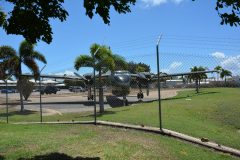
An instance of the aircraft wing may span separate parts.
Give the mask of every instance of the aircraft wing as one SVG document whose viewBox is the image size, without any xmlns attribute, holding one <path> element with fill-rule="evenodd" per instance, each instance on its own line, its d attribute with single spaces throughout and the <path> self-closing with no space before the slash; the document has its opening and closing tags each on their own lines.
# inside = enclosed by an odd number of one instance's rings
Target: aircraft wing
<svg viewBox="0 0 240 160">
<path fill-rule="evenodd" d="M 81 76 L 75 76 L 61 75 L 55 75 L 41 74 L 40 77 L 43 78 L 49 78 L 60 79 L 64 79 L 79 80 L 85 80 L 85 78 Z M 29 77 L 33 78 L 35 76 L 32 74 L 22 74 L 21 76 L 25 77 Z"/>
<path fill-rule="evenodd" d="M 161 75 L 160 73 L 160 78 L 169 77 L 174 77 L 178 76 L 191 75 L 196 74 L 209 73 L 218 72 L 216 70 L 212 70 L 210 71 L 203 71 L 189 72 L 181 73 L 171 74 L 167 74 L 165 73 Z M 157 78 L 157 73 L 154 78 L 154 79 Z"/>
<path fill-rule="evenodd" d="M 155 74 L 147 72 L 139 72 L 141 73 L 134 74 L 130 74 L 131 76 L 132 81 L 136 81 L 142 84 L 142 85 L 146 85 L 150 83 L 158 80 L 157 74 Z M 159 78 L 175 77 L 178 76 L 191 75 L 196 74 L 209 73 L 218 72 L 214 70 L 210 70 L 212 71 L 200 71 L 192 72 L 178 73 L 174 74 L 160 73 Z"/>
<path fill-rule="evenodd" d="M 84 76 L 77 74 L 79 73 L 74 72 L 75 75 L 86 82 L 86 84 L 91 85 L 93 84 L 94 76 L 92 73 L 88 73 L 83 75 Z M 106 80 L 109 76 L 110 75 L 112 74 L 109 73 L 103 73 L 101 77 L 102 77 L 102 80 Z M 96 79 L 99 79 L 99 75 L 97 74 L 95 75 Z"/>
</svg>

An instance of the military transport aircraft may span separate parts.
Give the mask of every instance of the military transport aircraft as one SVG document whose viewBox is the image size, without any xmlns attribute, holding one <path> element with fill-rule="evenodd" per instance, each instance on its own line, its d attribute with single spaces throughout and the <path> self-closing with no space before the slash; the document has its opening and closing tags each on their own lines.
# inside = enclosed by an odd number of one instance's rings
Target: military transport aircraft
<svg viewBox="0 0 240 160">
<path fill-rule="evenodd" d="M 130 93 L 131 85 L 131 84 L 135 83 L 138 86 L 139 90 L 138 94 L 136 95 L 139 100 L 143 99 L 144 97 L 142 90 L 142 88 L 146 88 L 147 90 L 147 97 L 149 93 L 149 88 L 150 84 L 157 80 L 157 74 L 155 74 L 147 72 L 142 72 L 135 74 L 131 73 L 128 71 L 122 70 L 118 70 L 120 71 L 116 71 L 109 73 L 102 74 L 103 83 L 107 82 L 106 81 L 110 82 L 110 84 L 112 88 L 112 94 L 121 97 L 119 96 L 123 97 L 123 101 L 125 105 L 127 102 L 126 96 Z M 88 74 L 80 75 L 77 73 L 75 73 L 75 76 L 59 75 L 42 75 L 39 77 L 44 78 L 65 79 L 84 81 L 84 82 L 88 88 L 88 100 L 93 100 L 93 96 L 91 92 L 91 89 L 93 86 L 94 77 L 93 74 Z M 210 73 L 217 72 L 214 70 L 210 71 L 202 71 L 192 72 L 182 73 L 172 74 L 160 73 L 159 75 L 160 79 L 173 77 L 180 76 L 197 74 Z M 34 75 L 26 74 L 22 74 L 22 76 L 34 77 L 32 76 Z M 98 79 L 100 75 L 96 75 L 95 79 Z"/>
<path fill-rule="evenodd" d="M 149 93 L 149 90 L 150 84 L 157 81 L 157 74 L 155 74 L 147 72 L 140 72 L 136 74 L 133 74 L 128 71 L 122 70 L 118 70 L 120 71 L 115 71 L 111 73 L 107 73 L 102 75 L 102 80 L 106 79 L 109 81 L 112 88 L 112 94 L 121 97 L 123 97 L 123 103 L 127 105 L 127 101 L 126 97 L 130 92 L 132 82 L 133 83 L 134 83 L 138 86 L 139 90 L 139 91 L 136 96 L 140 100 L 144 98 L 143 91 L 142 93 L 142 88 L 146 88 L 147 92 L 146 92 L 148 97 Z M 82 79 L 83 76 L 85 80 L 85 83 L 88 87 L 88 100 L 93 100 L 93 96 L 91 92 L 91 87 L 93 84 L 93 78 L 94 80 L 93 74 L 86 74 L 82 76 L 76 73 L 74 74 L 81 79 Z M 183 73 L 171 74 L 161 73 L 159 74 L 160 80 L 165 78 L 169 78 L 179 76 L 190 75 L 195 74 L 210 73 L 217 72 L 215 71 L 199 71 L 197 72 L 191 72 Z M 99 78 L 97 74 L 96 76 L 97 80 Z"/>
</svg>

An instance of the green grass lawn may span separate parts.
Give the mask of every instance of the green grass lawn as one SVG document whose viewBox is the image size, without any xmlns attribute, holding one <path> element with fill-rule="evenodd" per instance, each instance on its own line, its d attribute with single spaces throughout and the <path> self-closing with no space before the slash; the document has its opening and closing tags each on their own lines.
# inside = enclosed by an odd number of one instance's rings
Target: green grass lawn
<svg viewBox="0 0 240 160">
<path fill-rule="evenodd" d="M 216 89 L 201 89 L 200 93 L 196 95 L 195 91 L 185 91 L 181 92 L 175 97 L 171 99 L 162 101 L 162 116 L 163 128 L 169 129 L 180 132 L 197 137 L 205 137 L 209 139 L 218 143 L 230 146 L 235 148 L 240 149 L 240 89 L 226 88 L 218 88 Z M 150 126 L 159 126 L 158 112 L 158 102 L 149 103 L 141 104 L 133 106 L 118 108 L 114 108 L 107 111 L 108 114 L 99 117 L 99 119 L 104 120 L 127 123 L 136 124 L 142 124 Z"/>
<path fill-rule="evenodd" d="M 133 159 L 146 159 L 177 160 L 191 160 L 195 159 L 202 160 L 217 160 L 238 159 L 234 157 L 189 143 L 165 136 L 137 131 L 100 126 L 88 125 L 81 125 L 77 124 L 73 125 L 60 125 L 62 124 L 54 125 L 43 125 L 39 124 L 35 125 L 26 125 L 0 124 L 0 159 L 12 160 L 19 159 L 33 159 L 40 155 L 45 160 L 55 157 L 55 159 L 62 160 L 57 156 L 60 154 L 65 156 L 65 159 L 71 157 L 95 157 L 95 159 L 107 159 L 111 160 L 114 159 L 118 160 Z"/>
<path fill-rule="evenodd" d="M 240 89 L 236 88 L 217 88 L 213 89 L 201 89 L 199 94 L 196 94 L 195 91 L 185 91 L 181 92 L 175 97 L 171 99 L 162 101 L 162 112 L 163 128 L 165 128 L 180 132 L 197 137 L 205 137 L 218 143 L 240 149 Z M 158 102 L 153 102 L 151 103 L 137 104 L 133 106 L 113 108 L 106 110 L 105 114 L 98 116 L 98 120 L 102 120 L 142 125 L 159 127 L 158 110 Z M 92 113 L 85 113 L 83 114 L 76 113 L 72 114 L 65 114 L 61 116 L 57 115 L 51 116 L 44 116 L 44 121 L 83 120 L 93 120 Z M 29 121 L 39 121 L 39 113 L 31 113 L 24 115 L 14 113 L 10 117 L 10 122 Z"/>
</svg>

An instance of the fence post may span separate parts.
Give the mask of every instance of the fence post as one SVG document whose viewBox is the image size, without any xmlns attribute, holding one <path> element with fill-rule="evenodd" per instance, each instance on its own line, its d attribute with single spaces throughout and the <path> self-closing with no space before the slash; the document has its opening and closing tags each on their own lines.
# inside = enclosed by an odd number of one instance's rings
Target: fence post
<svg viewBox="0 0 240 160">
<path fill-rule="evenodd" d="M 95 56 L 98 51 L 100 48 L 101 47 L 97 48 L 97 49 L 93 55 L 94 61 L 94 69 L 93 67 L 94 71 L 93 69 L 94 74 L 93 72 L 94 76 L 94 83 L 93 81 L 94 85 L 94 122 L 95 126 L 97 123 L 97 119 L 96 106 L 96 61 L 95 63 L 96 59 Z"/>
<path fill-rule="evenodd" d="M 161 98 L 160 87 L 161 89 L 160 84 L 160 71 L 159 56 L 159 44 L 162 37 L 162 35 L 160 36 L 159 37 L 157 41 L 156 49 L 157 59 L 157 70 L 158 86 L 158 99 L 159 115 L 159 120 L 160 130 L 162 130 L 162 118 L 161 103 Z"/>
<path fill-rule="evenodd" d="M 6 78 L 6 116 L 7 124 L 9 120 L 8 119 L 8 83 Z"/>
<path fill-rule="evenodd" d="M 39 74 L 39 86 L 40 100 L 40 122 L 42 123 L 43 122 L 42 115 L 42 102 L 41 89 L 42 89 L 41 82 L 41 73 L 46 66 L 45 64 L 40 71 Z"/>
</svg>

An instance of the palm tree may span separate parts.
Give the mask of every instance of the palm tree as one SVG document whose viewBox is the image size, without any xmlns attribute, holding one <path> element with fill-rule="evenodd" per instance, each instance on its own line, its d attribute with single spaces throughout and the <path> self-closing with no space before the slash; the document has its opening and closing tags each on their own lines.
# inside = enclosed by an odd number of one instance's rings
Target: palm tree
<svg viewBox="0 0 240 160">
<path fill-rule="evenodd" d="M 222 70 L 222 67 L 218 65 L 218 66 L 215 67 L 214 70 L 218 71 L 218 75 L 217 79 L 219 80 L 219 75 Z"/>
<path fill-rule="evenodd" d="M 90 54 L 92 55 L 81 55 L 77 57 L 74 63 L 74 66 L 76 70 L 78 70 L 82 67 L 94 67 L 94 62 L 95 64 L 95 68 L 99 73 L 98 78 L 99 76 L 99 97 L 100 113 L 103 113 L 104 111 L 103 89 L 102 86 L 102 73 L 107 71 L 109 70 L 113 71 L 115 67 L 115 65 L 113 55 L 110 49 L 106 46 L 97 44 L 93 44 L 90 48 Z M 95 52 L 95 56 L 94 54 Z"/>
<path fill-rule="evenodd" d="M 22 80 L 21 79 L 22 69 L 22 63 L 28 67 L 34 75 L 34 76 L 36 80 L 39 76 L 39 68 L 37 63 L 36 60 L 40 61 L 46 64 L 47 62 L 43 54 L 39 53 L 39 52 L 34 50 L 35 45 L 32 44 L 26 41 L 23 41 L 20 45 L 18 55 L 17 53 L 12 47 L 8 46 L 4 46 L 0 47 L 0 58 L 5 65 L 4 64 L 6 71 L 7 69 L 10 74 L 10 72 L 14 72 L 14 74 L 18 81 Z M 21 113 L 24 109 L 23 102 L 22 92 L 20 89 L 19 94 L 20 92 L 21 111 Z"/>
<path fill-rule="evenodd" d="M 232 72 L 228 70 L 222 69 L 220 75 L 220 76 L 222 79 L 225 78 L 225 87 L 226 85 L 226 77 L 228 76 L 232 76 Z"/>
<path fill-rule="evenodd" d="M 191 74 L 189 75 L 189 79 L 195 80 L 196 88 L 196 92 L 199 93 L 200 82 L 202 79 L 206 79 L 207 77 L 206 73 L 200 73 L 198 74 Z M 207 69 L 201 66 L 197 67 L 198 66 L 195 66 L 191 68 L 191 72 L 205 71 Z"/>
<path fill-rule="evenodd" d="M 127 70 L 128 68 L 128 64 L 125 59 L 125 58 L 117 54 L 113 54 L 113 57 L 115 65 L 115 69 L 113 70 Z"/>
<path fill-rule="evenodd" d="M 12 56 L 13 58 L 16 54 L 16 52 L 12 47 L 8 46 L 1 46 L 0 49 L 0 61 L 1 59 L 0 68 L 0 78 L 1 80 L 5 80 L 8 76 L 9 75 L 11 75 L 13 69 L 11 64 L 15 64 L 11 62 L 13 62 Z"/>
</svg>

